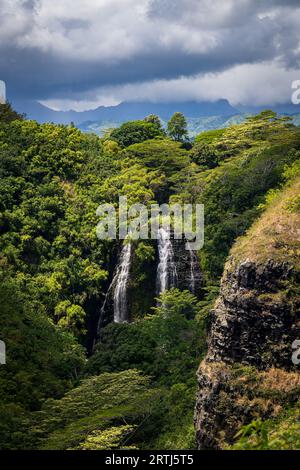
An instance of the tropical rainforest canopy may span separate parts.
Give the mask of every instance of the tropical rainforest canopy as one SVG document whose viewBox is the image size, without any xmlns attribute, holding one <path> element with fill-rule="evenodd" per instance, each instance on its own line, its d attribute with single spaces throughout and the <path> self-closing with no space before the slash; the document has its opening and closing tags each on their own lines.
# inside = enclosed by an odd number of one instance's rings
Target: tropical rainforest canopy
<svg viewBox="0 0 300 470">
<path fill-rule="evenodd" d="M 7 364 L 0 367 L 0 449 L 55 449 L 193 449 L 195 445 L 193 422 L 197 367 L 205 352 L 206 330 L 226 259 L 235 240 L 246 232 L 270 202 L 272 191 L 279 189 L 299 172 L 300 129 L 269 110 L 247 119 L 244 123 L 220 130 L 204 132 L 192 142 L 187 142 L 186 125 L 183 115 L 173 117 L 165 132 L 156 116 L 126 123 L 102 137 L 83 133 L 71 125 L 39 124 L 16 114 L 8 105 L 0 105 L 0 122 L 1 292 L 0 338 L 7 344 Z M 147 287 L 154 255 L 152 241 L 137 241 L 131 284 L 137 293 L 131 314 L 131 322 L 122 324 L 108 323 L 101 332 L 101 340 L 94 346 L 96 326 L 115 260 L 116 241 L 100 240 L 96 237 L 97 207 L 107 201 L 117 206 L 119 194 L 127 196 L 130 203 L 173 202 L 203 203 L 205 207 L 205 245 L 198 255 L 204 280 L 203 291 L 198 298 L 189 292 L 176 289 L 165 291 L 157 305 Z"/>
</svg>

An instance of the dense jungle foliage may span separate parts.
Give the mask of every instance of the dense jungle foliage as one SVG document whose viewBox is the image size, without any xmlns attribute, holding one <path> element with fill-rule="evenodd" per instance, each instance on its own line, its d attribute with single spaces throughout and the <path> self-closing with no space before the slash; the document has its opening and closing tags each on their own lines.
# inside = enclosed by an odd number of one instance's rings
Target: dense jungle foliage
<svg viewBox="0 0 300 470">
<path fill-rule="evenodd" d="M 0 366 L 0 449 L 128 449 L 191 449 L 195 447 L 193 421 L 197 367 L 205 352 L 205 338 L 210 309 L 216 297 L 224 263 L 234 240 L 245 232 L 262 212 L 270 190 L 280 188 L 286 177 L 287 168 L 292 168 L 300 154 L 300 129 L 269 110 L 226 129 L 205 132 L 187 144 L 186 121 L 178 116 L 170 122 L 167 133 L 163 130 L 157 117 L 151 115 L 143 121 L 129 122 L 99 138 L 92 134 L 84 134 L 72 125 L 39 124 L 15 113 L 8 105 L 2 105 L 0 115 L 0 196 L 1 218 L 0 260 L 1 296 L 0 339 L 6 342 L 8 364 Z M 199 300 L 189 292 L 172 289 L 163 293 L 158 306 L 145 312 L 145 306 L 136 301 L 131 324 L 109 324 L 103 329 L 100 342 L 92 349 L 100 309 L 111 277 L 116 247 L 113 241 L 100 241 L 96 236 L 97 217 L 96 210 L 99 204 L 107 202 L 117 205 L 120 194 L 127 195 L 129 203 L 174 202 L 205 203 L 205 245 L 198 255 L 205 281 L 204 296 Z M 153 258 L 153 247 L 149 241 L 137 242 L 134 285 L 145 298 L 149 263 Z"/>
</svg>

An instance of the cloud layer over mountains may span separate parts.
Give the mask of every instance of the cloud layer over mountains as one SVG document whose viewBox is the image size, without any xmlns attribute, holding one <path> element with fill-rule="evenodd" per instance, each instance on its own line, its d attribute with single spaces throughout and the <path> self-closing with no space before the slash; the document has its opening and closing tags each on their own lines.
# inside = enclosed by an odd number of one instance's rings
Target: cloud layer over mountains
<svg viewBox="0 0 300 470">
<path fill-rule="evenodd" d="M 100 104 L 113 104 L 125 99 L 175 100 L 228 98 L 232 103 L 259 104 L 288 101 L 291 94 L 291 81 L 300 77 L 300 1 L 293 0 L 198 0 L 0 0 L 0 78 L 6 81 L 9 93 L 15 98 L 39 99 L 60 109 L 94 107 Z"/>
</svg>

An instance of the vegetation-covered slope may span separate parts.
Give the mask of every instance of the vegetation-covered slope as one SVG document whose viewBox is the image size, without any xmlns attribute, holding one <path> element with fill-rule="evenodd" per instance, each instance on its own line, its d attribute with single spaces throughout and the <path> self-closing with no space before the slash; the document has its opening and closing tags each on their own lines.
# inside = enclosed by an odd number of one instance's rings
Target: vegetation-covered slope
<svg viewBox="0 0 300 470">
<path fill-rule="evenodd" d="M 223 448 L 233 444 L 236 449 L 294 449 L 300 446 L 299 406 L 300 376 L 297 364 L 292 360 L 295 349 L 293 345 L 300 335 L 300 297 L 299 293 L 300 259 L 300 239 L 299 235 L 300 219 L 299 193 L 300 187 L 299 160 L 285 170 L 286 183 L 284 188 L 269 192 L 264 214 L 234 246 L 223 275 L 220 296 L 215 304 L 208 353 L 198 372 L 199 388 L 196 415 L 197 438 L 199 448 L 214 447 Z M 242 430 L 236 433 L 243 424 Z"/>
<path fill-rule="evenodd" d="M 195 370 L 205 352 L 205 331 L 225 260 L 236 237 L 243 234 L 264 209 L 265 197 L 281 199 L 281 193 L 267 191 L 280 187 L 287 171 L 294 172 L 299 158 L 300 131 L 286 121 L 269 112 L 225 130 L 200 135 L 194 144 L 174 140 L 165 134 L 155 116 L 125 125 L 100 139 L 95 135 L 85 135 L 72 126 L 42 125 L 24 119 L 7 107 L 0 116 L 1 230 L 1 337 L 7 346 L 7 364 L 0 367 L 0 385 L 2 400 L 0 408 L 0 448 L 75 448 L 92 449 L 132 447 L 173 449 L 194 448 L 193 412 L 196 383 Z M 97 206 L 105 201 L 118 206 L 119 195 L 127 195 L 129 203 L 181 201 L 205 203 L 206 216 L 206 242 L 199 256 L 206 284 L 197 298 L 187 291 L 173 289 L 164 293 L 157 308 L 154 290 L 149 287 L 155 283 L 155 248 L 151 240 L 136 241 L 130 284 L 131 323 L 119 324 L 109 323 L 101 333 L 101 341 L 93 348 L 100 309 L 114 270 L 119 241 L 101 241 L 96 238 Z M 291 215 L 298 204 L 296 194 L 290 193 Z M 267 243 L 267 233 L 262 231 L 262 243 Z"/>
</svg>

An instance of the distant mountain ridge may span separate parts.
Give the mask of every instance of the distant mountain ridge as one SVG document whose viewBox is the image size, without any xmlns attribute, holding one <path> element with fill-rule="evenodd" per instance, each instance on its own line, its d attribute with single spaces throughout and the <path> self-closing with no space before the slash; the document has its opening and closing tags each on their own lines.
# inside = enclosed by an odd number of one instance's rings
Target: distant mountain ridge
<svg viewBox="0 0 300 470">
<path fill-rule="evenodd" d="M 227 127 L 234 124 L 238 124 L 245 120 L 247 114 L 224 115 L 226 116 L 220 115 L 196 117 L 186 117 L 189 136 L 193 137 L 204 131 L 209 130 Z M 109 129 L 115 128 L 120 126 L 123 121 L 108 121 L 87 121 L 78 125 L 79 129 L 83 131 L 83 132 L 94 133 L 102 135 Z M 167 125 L 167 119 L 161 119 L 162 124 L 165 129 Z"/>
<path fill-rule="evenodd" d="M 93 110 L 79 112 L 73 111 L 55 111 L 37 102 L 27 101 L 14 101 L 13 104 L 15 109 L 19 112 L 25 112 L 28 118 L 36 120 L 39 122 L 50 122 L 66 124 L 73 122 L 78 125 L 88 121 L 92 122 L 101 121 L 107 121 L 122 122 L 130 120 L 142 119 L 151 114 L 157 114 L 162 120 L 167 120 L 177 111 L 181 112 L 186 116 L 192 118 L 217 115 L 228 116 L 238 113 L 238 110 L 231 106 L 227 100 L 223 99 L 213 102 L 196 102 L 192 101 L 179 103 L 162 103 L 140 102 L 123 102 L 118 105 L 106 107 L 101 106 Z"/>
<path fill-rule="evenodd" d="M 256 114 L 269 107 L 280 114 L 293 115 L 293 121 L 298 126 L 300 122 L 300 105 L 294 105 L 290 103 L 272 106 L 260 106 L 253 107 L 240 105 L 233 107 L 225 98 L 214 102 L 205 101 L 201 102 L 190 101 L 184 102 L 161 103 L 141 102 L 123 102 L 115 106 L 101 106 L 93 110 L 79 112 L 75 111 L 56 111 L 49 108 L 36 101 L 13 101 L 13 106 L 18 112 L 26 114 L 28 119 L 32 119 L 41 123 L 48 122 L 53 122 L 57 124 L 69 124 L 72 122 L 84 132 L 93 132 L 101 135 L 109 128 L 117 127 L 126 121 L 143 119 L 150 114 L 155 114 L 160 117 L 164 125 L 176 111 L 182 112 L 186 116 L 188 124 L 188 130 L 191 137 L 206 130 L 219 128 L 242 122 L 248 114 Z"/>
</svg>

